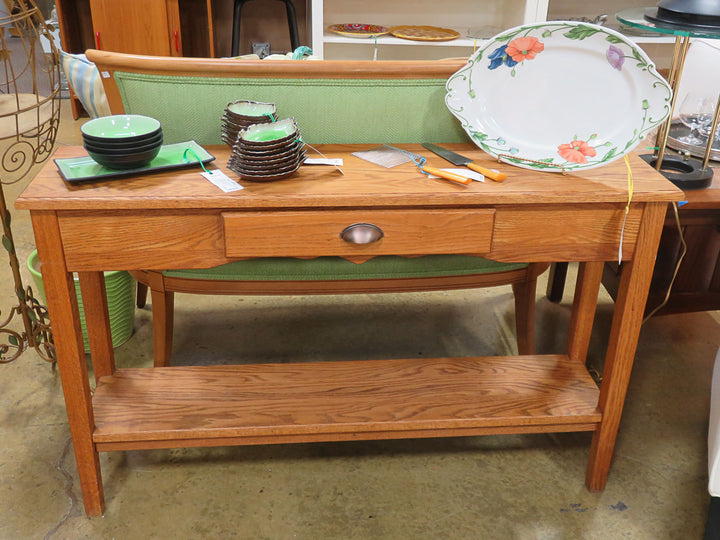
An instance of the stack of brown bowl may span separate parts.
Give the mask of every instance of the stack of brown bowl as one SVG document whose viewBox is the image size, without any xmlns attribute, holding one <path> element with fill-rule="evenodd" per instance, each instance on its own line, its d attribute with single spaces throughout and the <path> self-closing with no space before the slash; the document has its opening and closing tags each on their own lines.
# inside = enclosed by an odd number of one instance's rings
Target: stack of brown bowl
<svg viewBox="0 0 720 540">
<path fill-rule="evenodd" d="M 247 129 L 250 125 L 274 122 L 277 120 L 276 111 L 276 106 L 271 103 L 266 103 L 244 100 L 239 100 L 228 104 L 222 118 L 222 140 L 232 148 L 240 131 Z"/>
<path fill-rule="evenodd" d="M 273 123 L 252 125 L 239 133 L 230 159 L 228 163 L 228 168 L 242 177 L 255 181 L 271 181 L 287 177 L 296 171 L 307 156 L 298 127 L 293 118 L 288 118 Z"/>
</svg>

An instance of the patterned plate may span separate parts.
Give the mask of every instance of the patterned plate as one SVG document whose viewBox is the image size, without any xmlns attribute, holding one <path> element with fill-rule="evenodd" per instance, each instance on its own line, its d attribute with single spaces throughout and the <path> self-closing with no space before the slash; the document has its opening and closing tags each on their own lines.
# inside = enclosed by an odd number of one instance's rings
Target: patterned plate
<svg viewBox="0 0 720 540">
<path fill-rule="evenodd" d="M 404 39 L 420 41 L 448 41 L 453 40 L 459 37 L 460 33 L 455 30 L 430 26 L 395 26 L 390 29 L 390 32 L 393 36 Z"/>
<path fill-rule="evenodd" d="M 552 171 L 568 171 L 598 167 L 620 158 L 635 148 L 646 135 L 666 118 L 670 111 L 671 90 L 646 54 L 630 40 L 614 30 L 593 24 L 570 21 L 553 21 L 509 29 L 488 40 L 447 83 L 446 106 L 461 122 L 463 128 L 477 145 L 494 157 L 523 168 Z"/>
<path fill-rule="evenodd" d="M 338 24 L 336 25 L 332 25 L 327 28 L 329 31 L 340 35 L 357 38 L 371 38 L 389 33 L 389 29 L 385 27 L 371 24 Z"/>
</svg>

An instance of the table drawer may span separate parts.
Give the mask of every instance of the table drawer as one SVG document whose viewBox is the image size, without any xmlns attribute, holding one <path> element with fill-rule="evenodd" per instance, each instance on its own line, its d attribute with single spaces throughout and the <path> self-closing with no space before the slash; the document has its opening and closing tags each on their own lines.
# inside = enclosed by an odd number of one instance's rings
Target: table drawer
<svg viewBox="0 0 720 540">
<path fill-rule="evenodd" d="M 494 224 L 495 209 L 466 209 L 442 210 L 414 209 L 410 210 L 383 210 L 379 211 L 359 210 L 251 212 L 226 212 L 222 214 L 227 257 L 261 257 L 280 256 L 299 257 L 364 255 L 369 256 L 390 254 L 401 255 L 415 255 L 457 253 L 482 254 L 490 251 Z M 358 224 L 364 225 L 355 229 L 359 234 L 353 239 L 343 239 L 343 230 Z"/>
</svg>

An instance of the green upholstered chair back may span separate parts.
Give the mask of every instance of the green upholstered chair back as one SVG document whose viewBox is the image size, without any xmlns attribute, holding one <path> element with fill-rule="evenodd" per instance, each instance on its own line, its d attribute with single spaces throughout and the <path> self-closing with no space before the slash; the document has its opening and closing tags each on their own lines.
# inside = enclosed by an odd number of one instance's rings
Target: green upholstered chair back
<svg viewBox="0 0 720 540">
<path fill-rule="evenodd" d="M 408 143 L 428 141 L 441 142 L 458 142 L 468 140 L 459 123 L 449 112 L 444 105 L 445 81 L 434 79 L 415 80 L 399 79 L 372 80 L 314 79 L 275 79 L 253 78 L 238 79 L 203 77 L 171 77 L 159 75 L 130 73 L 117 71 L 114 75 L 127 113 L 151 115 L 161 121 L 166 140 L 170 143 L 193 139 L 202 144 L 220 144 L 221 116 L 228 103 L 240 99 L 276 103 L 278 118 L 294 117 L 306 143 Z"/>
<path fill-rule="evenodd" d="M 385 143 L 462 142 L 469 140 L 458 121 L 448 110 L 444 103 L 446 79 L 463 65 L 464 61 L 416 62 L 393 62 L 391 71 L 387 62 L 346 62 L 341 66 L 331 61 L 282 61 L 268 62 L 256 61 L 205 59 L 191 63 L 185 58 L 165 58 L 152 63 L 151 70 L 125 65 L 105 66 L 103 60 L 132 57 L 115 53 L 89 51 L 88 56 L 98 63 L 99 70 L 111 73 L 126 113 L 153 116 L 161 121 L 166 144 L 192 139 L 203 145 L 221 144 L 221 118 L 228 103 L 237 100 L 249 100 L 276 103 L 279 118 L 294 117 L 306 143 Z M 284 67 L 278 64 L 293 64 L 287 72 L 279 73 Z M 428 65 L 433 72 L 428 74 Z"/>
</svg>

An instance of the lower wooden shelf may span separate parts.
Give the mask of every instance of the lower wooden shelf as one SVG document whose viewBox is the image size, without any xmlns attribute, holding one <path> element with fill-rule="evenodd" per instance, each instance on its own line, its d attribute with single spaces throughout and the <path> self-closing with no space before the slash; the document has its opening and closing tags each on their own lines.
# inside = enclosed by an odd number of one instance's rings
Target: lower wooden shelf
<svg viewBox="0 0 720 540">
<path fill-rule="evenodd" d="M 93 396 L 95 427 L 93 438 L 99 451 L 179 447 L 450 436 L 531 432 L 594 431 L 602 417 L 597 407 L 599 390 L 583 366 L 564 355 L 386 360 L 124 369 L 119 369 L 111 376 L 101 378 Z"/>
</svg>

